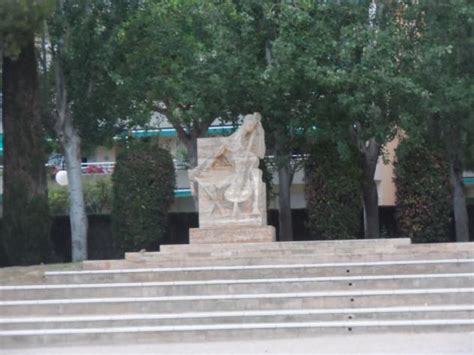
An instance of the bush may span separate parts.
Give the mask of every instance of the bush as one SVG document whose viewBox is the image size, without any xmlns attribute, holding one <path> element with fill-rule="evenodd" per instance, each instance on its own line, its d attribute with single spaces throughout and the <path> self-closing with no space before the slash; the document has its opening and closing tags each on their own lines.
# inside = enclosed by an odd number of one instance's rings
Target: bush
<svg viewBox="0 0 474 355">
<path fill-rule="evenodd" d="M 85 183 L 83 186 L 84 190 L 84 197 L 87 214 L 106 214 L 110 213 L 112 206 L 112 186 L 111 182 L 108 178 L 104 177 L 94 182 Z M 68 188 L 66 187 L 59 186 L 50 189 L 48 193 L 49 207 L 52 215 L 69 215 L 69 203 Z"/>
<path fill-rule="evenodd" d="M 53 189 L 49 189 L 48 194 L 48 201 L 50 210 L 52 215 L 69 215 L 69 202 L 68 191 L 67 187 L 56 187 Z"/>
<path fill-rule="evenodd" d="M 451 218 L 451 201 L 448 165 L 436 147 L 417 144 L 406 139 L 397 147 L 397 161 L 395 165 L 396 205 L 396 219 L 400 236 L 410 238 L 414 242 L 444 242 L 449 241 Z"/>
<path fill-rule="evenodd" d="M 3 217 L 1 233 L 1 241 L 3 245 L 3 252 L 9 259 L 3 264 L 16 265 L 28 265 L 51 262 L 55 260 L 52 244 L 50 237 L 51 220 L 46 196 L 39 195 L 29 199 L 20 183 L 10 185 L 11 191 L 11 195 L 15 197 L 15 201 L 8 211 L 6 210 Z"/>
<path fill-rule="evenodd" d="M 132 143 L 119 154 L 112 179 L 113 185 L 113 197 L 112 220 L 114 236 L 117 242 L 117 247 L 122 251 L 137 251 L 141 249 L 153 250 L 157 248 L 159 243 L 165 236 L 167 225 L 168 211 L 174 199 L 175 173 L 173 161 L 169 152 L 150 143 L 140 141 Z"/>
<path fill-rule="evenodd" d="M 106 177 L 99 179 L 96 182 L 85 184 L 84 189 L 85 200 L 86 210 L 87 214 L 107 214 L 111 212 L 112 206 L 112 184 L 110 180 Z"/>
<path fill-rule="evenodd" d="M 307 221 L 306 226 L 314 239 L 330 240 L 335 239 L 357 239 L 361 225 L 361 215 L 362 205 L 360 179 L 361 174 L 358 162 L 358 153 L 354 150 L 349 150 L 343 160 L 336 144 L 329 142 L 320 142 L 312 147 L 305 166 L 305 194 L 307 206 Z"/>
</svg>

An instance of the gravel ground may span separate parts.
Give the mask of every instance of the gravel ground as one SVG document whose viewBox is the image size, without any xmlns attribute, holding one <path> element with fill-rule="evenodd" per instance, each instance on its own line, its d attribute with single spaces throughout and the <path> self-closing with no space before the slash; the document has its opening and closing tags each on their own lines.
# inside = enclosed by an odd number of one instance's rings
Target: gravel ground
<svg viewBox="0 0 474 355">
<path fill-rule="evenodd" d="M 433 333 L 421 334 L 377 334 L 342 336 L 324 336 L 313 338 L 282 339 L 250 341 L 241 340 L 237 341 L 197 343 L 171 343 L 132 345 L 87 346 L 75 347 L 51 348 L 20 349 L 0 349 L 0 355 L 31 355 L 102 354 L 118 355 L 127 354 L 137 354 L 141 355 L 156 354 L 405 354 L 462 354 L 470 355 L 474 354 L 474 333 Z"/>
</svg>

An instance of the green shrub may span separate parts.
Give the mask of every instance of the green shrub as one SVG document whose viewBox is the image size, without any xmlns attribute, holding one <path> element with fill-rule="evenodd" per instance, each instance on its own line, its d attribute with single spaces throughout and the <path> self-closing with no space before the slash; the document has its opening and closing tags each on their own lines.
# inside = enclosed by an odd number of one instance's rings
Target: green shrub
<svg viewBox="0 0 474 355">
<path fill-rule="evenodd" d="M 355 150 L 348 150 L 343 160 L 336 144 L 329 142 L 320 142 L 312 147 L 305 166 L 305 193 L 307 208 L 307 227 L 314 239 L 330 240 L 335 239 L 356 239 L 360 229 L 362 205 L 360 179 L 360 170 L 357 162 L 358 154 Z"/>
<path fill-rule="evenodd" d="M 68 191 L 67 187 L 56 187 L 49 189 L 48 194 L 48 200 L 50 211 L 52 215 L 69 215 L 69 202 Z"/>
<path fill-rule="evenodd" d="M 101 178 L 94 182 L 85 184 L 84 188 L 86 211 L 89 214 L 107 214 L 111 212 L 112 206 L 112 184 L 110 179 L 106 178 Z"/>
<path fill-rule="evenodd" d="M 396 205 L 396 219 L 400 237 L 409 237 L 414 242 L 444 242 L 449 240 L 449 230 L 451 222 L 451 201 L 448 165 L 436 148 L 430 146 L 418 144 L 407 139 L 401 142 L 396 151 L 397 159 L 395 165 Z"/>
<path fill-rule="evenodd" d="M 174 165 L 169 152 L 149 143 L 140 141 L 132 143 L 119 154 L 112 178 L 113 188 L 112 224 L 117 246 L 122 252 L 129 251 L 136 251 L 144 248 L 148 250 L 156 249 L 159 243 L 165 236 L 167 225 L 168 211 L 174 199 L 175 177 Z"/>
<path fill-rule="evenodd" d="M 29 199 L 21 185 L 19 183 L 10 185 L 11 191 L 11 195 L 15 197 L 15 202 L 11 205 L 10 210 L 6 210 L 3 217 L 1 233 L 1 241 L 3 245 L 4 252 L 8 258 L 7 264 L 12 265 L 28 265 L 51 262 L 55 260 L 54 252 L 50 236 L 51 220 L 46 196 L 37 196 Z"/>
<path fill-rule="evenodd" d="M 87 214 L 109 214 L 112 208 L 112 185 L 111 180 L 105 177 L 102 177 L 96 181 L 84 183 L 83 187 L 84 191 L 84 197 Z M 69 215 L 69 206 L 68 187 L 56 186 L 50 189 L 48 193 L 49 207 L 52 215 Z"/>
</svg>

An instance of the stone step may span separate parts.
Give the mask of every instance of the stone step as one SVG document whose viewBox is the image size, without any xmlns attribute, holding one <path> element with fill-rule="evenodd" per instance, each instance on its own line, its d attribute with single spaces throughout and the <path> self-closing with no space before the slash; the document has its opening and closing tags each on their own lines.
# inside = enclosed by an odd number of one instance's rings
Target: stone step
<svg viewBox="0 0 474 355">
<path fill-rule="evenodd" d="M 292 264 L 254 265 L 215 266 L 139 268 L 131 269 L 92 270 L 74 271 L 58 271 L 45 273 L 47 283 L 58 284 L 68 283 L 77 284 L 83 283 L 128 282 L 170 281 L 227 279 L 293 277 L 342 276 L 396 275 L 400 274 L 435 273 L 468 273 L 474 271 L 474 259 L 445 259 L 443 260 L 412 260 L 365 262 L 316 263 L 310 264 Z"/>
<path fill-rule="evenodd" d="M 328 241 L 256 243 L 236 244 L 232 243 L 222 244 L 199 244 L 161 245 L 161 252 L 127 253 L 125 260 L 112 261 L 108 260 L 96 261 L 89 261 L 84 263 L 84 269 L 97 269 L 139 267 L 145 263 L 160 266 L 220 265 L 270 263 L 273 258 L 281 263 L 289 263 L 296 262 L 300 259 L 317 261 L 352 260 L 358 259 L 362 261 L 416 259 L 474 258 L 474 243 L 410 244 L 410 239 L 379 239 L 374 241 L 360 240 Z"/>
<path fill-rule="evenodd" d="M 262 252 L 286 252 L 327 253 L 338 253 L 342 254 L 347 253 L 352 254 L 356 251 L 365 251 L 371 253 L 378 251 L 398 251 L 429 252 L 433 251 L 440 252 L 465 251 L 474 252 L 474 243 L 443 243 L 421 244 L 411 244 L 409 239 L 390 239 L 356 240 L 320 241 L 294 242 L 256 243 L 249 243 L 235 244 L 231 243 L 213 244 L 192 244 L 160 245 L 160 252 L 126 253 L 126 258 L 129 259 L 135 257 L 148 257 L 150 258 L 168 255 L 180 255 L 193 254 L 197 256 L 201 255 L 216 254 L 249 253 L 257 251 Z"/>
<path fill-rule="evenodd" d="M 73 329 L 22 330 L 0 331 L 0 344 L 1 348 L 67 344 L 114 343 L 127 344 L 125 343 L 172 341 L 212 341 L 230 339 L 241 339 L 290 338 L 305 336 L 316 336 L 322 334 L 341 334 L 387 332 L 394 332 L 398 331 L 407 332 L 452 331 L 472 331 L 474 327 L 474 319 L 423 319 L 421 320 L 398 320 L 356 321 L 352 320 L 325 322 L 244 323 L 228 324 L 170 326 L 124 327 Z"/>
<path fill-rule="evenodd" d="M 176 254 L 171 254 L 159 257 L 132 258 L 132 260 L 99 260 L 87 261 L 83 263 L 84 270 L 130 269 L 151 267 L 180 267 L 203 266 L 216 266 L 259 265 L 274 264 L 323 263 L 334 262 L 335 259 L 339 262 L 363 262 L 386 261 L 450 259 L 474 259 L 474 252 L 464 250 L 464 251 L 437 252 L 415 253 L 410 251 L 402 252 L 398 251 L 394 252 L 383 252 L 373 253 L 366 251 L 361 251 L 357 254 L 353 253 L 339 254 L 337 252 L 333 253 L 302 254 L 298 255 L 294 253 L 290 255 L 267 255 L 257 252 L 230 256 L 226 255 L 198 256 L 191 254 L 180 255 Z"/>
<path fill-rule="evenodd" d="M 201 312 L 217 311 L 309 308 L 389 307 L 394 306 L 447 305 L 472 304 L 474 293 L 474 288 L 451 288 L 368 290 L 333 291 L 311 292 L 273 293 L 182 296 L 140 297 L 124 297 L 61 299 L 7 301 L 0 301 L 0 317 L 27 316 L 78 315 L 129 313 L 172 313 L 178 310 L 182 312 Z"/>
<path fill-rule="evenodd" d="M 181 295 L 199 295 L 222 294 L 295 292 L 329 291 L 338 290 L 359 290 L 429 288 L 451 288 L 474 287 L 474 273 L 446 273 L 442 274 L 413 274 L 391 275 L 320 277 L 271 278 L 255 279 L 237 279 L 143 282 L 111 283 L 65 284 L 0 286 L 0 301 L 21 300 L 113 297 L 119 295 L 123 297 L 143 297 Z"/>
<path fill-rule="evenodd" d="M 274 322 L 272 323 L 292 322 L 342 321 L 349 320 L 357 321 L 366 320 L 451 319 L 474 319 L 474 305 L 445 305 L 437 306 L 361 308 L 331 309 L 314 309 L 262 310 L 214 312 L 201 312 L 158 314 L 131 314 L 84 316 L 60 316 L 0 318 L 0 330 L 28 330 L 51 329 L 124 327 L 129 326 L 137 327 L 148 326 L 191 325 L 200 324 L 257 323 Z"/>
<path fill-rule="evenodd" d="M 214 257 L 218 258 L 228 256 L 234 257 L 267 256 L 292 256 L 296 255 L 303 256 L 336 255 L 342 256 L 379 254 L 382 253 L 396 254 L 405 253 L 415 255 L 426 255 L 433 252 L 440 254 L 443 253 L 448 253 L 464 252 L 470 255 L 474 255 L 474 248 L 470 245 L 474 245 L 474 243 L 470 243 L 468 247 L 445 247 L 441 249 L 434 249 L 429 246 L 421 245 L 393 246 L 389 247 L 381 246 L 369 247 L 362 245 L 352 247 L 346 246 L 318 249 L 301 247 L 290 248 L 286 249 L 281 247 L 277 248 L 261 248 L 235 249 L 222 247 L 222 249 L 214 249 L 190 250 L 190 245 L 178 246 L 184 248 L 180 252 L 178 248 L 172 251 L 152 252 L 130 253 L 126 253 L 126 260 L 133 261 L 137 260 L 142 261 L 161 259 L 166 260 L 184 256 L 193 258 Z"/>
<path fill-rule="evenodd" d="M 280 258 L 287 257 L 324 257 L 333 256 L 350 257 L 353 255 L 373 255 L 385 253 L 387 254 L 402 253 L 406 252 L 406 250 L 401 251 L 397 248 L 375 247 L 369 248 L 365 246 L 354 247 L 326 248 L 321 250 L 303 247 L 287 249 L 282 248 L 270 249 L 251 249 L 235 250 L 231 249 L 213 250 L 191 251 L 183 250 L 179 252 L 159 252 L 127 253 L 125 261 L 138 262 L 136 261 L 146 262 L 175 260 L 184 258 L 198 260 L 203 258 L 207 259 L 238 258 L 271 258 L 276 257 Z M 470 250 L 455 250 L 441 251 L 444 253 L 464 252 L 468 256 L 474 256 L 474 252 Z M 422 251 L 417 254 L 428 254 L 429 252 L 423 253 Z M 417 255 L 410 251 L 409 255 Z"/>
<path fill-rule="evenodd" d="M 319 334 L 401 331 L 474 331 L 474 243 L 410 244 L 409 239 L 370 240 L 235 244 L 177 245 L 162 246 L 160 253 L 128 253 L 126 260 L 84 262 L 84 270 L 68 271 L 49 271 L 33 285 L 0 285 L 0 347 L 92 343 L 164 341 L 194 341 L 245 338 L 312 336 Z"/>
<path fill-rule="evenodd" d="M 336 249 L 363 248 L 390 248 L 403 245 L 411 245 L 410 238 L 394 238 L 392 239 L 354 240 L 313 241 L 287 242 L 259 243 L 217 243 L 195 244 L 166 244 L 160 245 L 160 252 L 149 252 L 143 253 L 151 255 L 160 253 L 164 254 L 175 253 L 198 252 L 227 251 L 280 250 L 296 250 L 300 249 L 318 251 L 324 251 L 328 250 L 332 251 Z M 126 253 L 126 256 L 132 256 L 139 253 Z"/>
</svg>

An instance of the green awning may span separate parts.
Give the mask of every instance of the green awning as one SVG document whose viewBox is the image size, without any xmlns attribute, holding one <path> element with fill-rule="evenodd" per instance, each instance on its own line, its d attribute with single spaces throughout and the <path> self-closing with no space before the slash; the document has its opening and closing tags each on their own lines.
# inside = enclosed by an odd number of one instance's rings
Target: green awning
<svg viewBox="0 0 474 355">
<path fill-rule="evenodd" d="M 474 176 L 469 176 L 471 177 L 464 177 L 464 183 L 465 185 L 469 185 L 474 184 Z"/>
<path fill-rule="evenodd" d="M 145 129 L 133 130 L 132 133 L 133 137 L 137 138 L 150 137 L 157 137 L 155 136 L 164 137 L 177 137 L 177 131 L 173 128 L 163 128 L 161 129 Z M 208 136 L 219 135 L 223 135 L 232 133 L 236 127 L 229 125 L 224 126 L 214 126 L 208 128 Z"/>
<path fill-rule="evenodd" d="M 190 189 L 176 189 L 175 192 L 175 197 L 188 197 L 192 196 L 191 191 Z"/>
<path fill-rule="evenodd" d="M 145 130 L 147 129 L 133 130 L 132 133 L 133 137 L 139 138 L 148 137 L 157 137 L 155 136 L 164 137 L 177 137 L 176 129 L 172 128 L 164 128 L 162 129 L 151 129 Z M 227 125 L 225 126 L 221 126 L 209 127 L 208 132 L 208 136 L 221 135 L 227 135 L 231 133 L 235 130 L 235 126 Z M 3 133 L 0 133 L 0 157 L 3 156 Z M 125 132 L 123 136 L 127 135 Z"/>
</svg>

